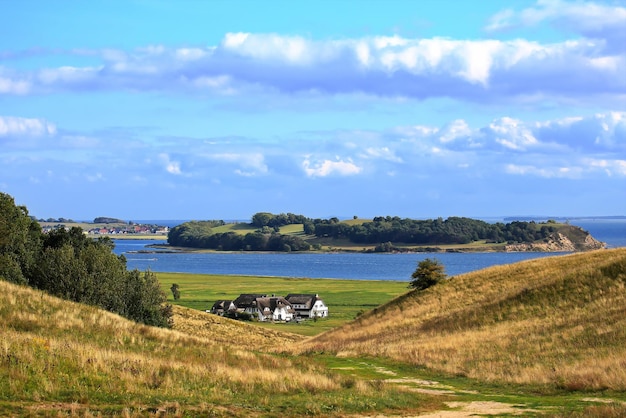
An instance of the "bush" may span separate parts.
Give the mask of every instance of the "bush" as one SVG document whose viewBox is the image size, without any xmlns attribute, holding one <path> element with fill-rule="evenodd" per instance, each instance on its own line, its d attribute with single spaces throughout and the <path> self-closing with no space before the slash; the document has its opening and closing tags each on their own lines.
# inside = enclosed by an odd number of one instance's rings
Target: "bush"
<svg viewBox="0 0 626 418">
<path fill-rule="evenodd" d="M 412 274 L 413 280 L 410 282 L 409 287 L 414 289 L 423 290 L 435 285 L 446 278 L 444 267 L 438 260 L 428 258 L 418 263 L 417 269 Z"/>
</svg>

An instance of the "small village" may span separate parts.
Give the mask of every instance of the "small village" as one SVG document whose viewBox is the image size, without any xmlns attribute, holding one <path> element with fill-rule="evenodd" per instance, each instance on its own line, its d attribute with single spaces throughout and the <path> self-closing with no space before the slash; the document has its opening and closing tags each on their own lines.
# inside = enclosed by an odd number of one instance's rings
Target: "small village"
<svg viewBox="0 0 626 418">
<path fill-rule="evenodd" d="M 146 224 L 127 224 L 125 225 L 98 225 L 88 229 L 83 227 L 84 232 L 89 235 L 98 236 L 108 236 L 112 235 L 116 236 L 135 235 L 161 235 L 166 237 L 169 231 L 169 227 L 165 226 Z M 72 221 L 64 223 L 60 222 L 56 222 L 53 224 L 48 221 L 43 221 L 42 228 L 42 232 L 47 233 L 54 230 L 61 229 L 69 230 L 73 226 L 79 226 L 82 225 Z"/>
<path fill-rule="evenodd" d="M 218 315 L 238 319 L 277 322 L 299 322 L 303 320 L 323 318 L 328 317 L 329 311 L 327 306 L 318 294 L 289 294 L 285 297 L 274 295 L 269 296 L 265 294 L 242 294 L 234 300 L 219 300 L 215 302 L 211 309 L 206 311 Z"/>
<path fill-rule="evenodd" d="M 98 227 L 87 230 L 87 233 L 93 235 L 125 235 L 132 234 L 155 235 L 167 235 L 170 229 L 166 226 L 146 225 L 139 225 L 135 224 L 121 227 Z"/>
</svg>

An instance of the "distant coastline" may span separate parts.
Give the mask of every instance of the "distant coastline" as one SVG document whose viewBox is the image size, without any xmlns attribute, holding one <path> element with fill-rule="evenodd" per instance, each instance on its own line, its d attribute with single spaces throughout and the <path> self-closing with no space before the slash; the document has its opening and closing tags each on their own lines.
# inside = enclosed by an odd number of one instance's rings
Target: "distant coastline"
<svg viewBox="0 0 626 418">
<path fill-rule="evenodd" d="M 509 216 L 502 218 L 505 221 L 536 221 L 534 222 L 552 220 L 564 222 L 571 221 L 576 221 L 583 220 L 587 221 L 598 220 L 626 220 L 626 216 L 620 215 L 616 215 L 612 216 Z"/>
</svg>

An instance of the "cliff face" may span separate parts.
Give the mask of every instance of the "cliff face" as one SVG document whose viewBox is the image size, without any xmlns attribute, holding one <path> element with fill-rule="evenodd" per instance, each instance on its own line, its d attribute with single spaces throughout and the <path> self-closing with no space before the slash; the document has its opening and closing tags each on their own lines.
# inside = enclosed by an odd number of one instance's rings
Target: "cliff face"
<svg viewBox="0 0 626 418">
<path fill-rule="evenodd" d="M 563 227 L 548 238 L 544 240 L 531 243 L 510 244 L 505 246 L 505 251 L 510 252 L 532 251 L 541 252 L 574 252 L 595 250 L 605 248 L 606 244 L 595 239 L 586 231 L 579 227 L 567 225 Z"/>
</svg>

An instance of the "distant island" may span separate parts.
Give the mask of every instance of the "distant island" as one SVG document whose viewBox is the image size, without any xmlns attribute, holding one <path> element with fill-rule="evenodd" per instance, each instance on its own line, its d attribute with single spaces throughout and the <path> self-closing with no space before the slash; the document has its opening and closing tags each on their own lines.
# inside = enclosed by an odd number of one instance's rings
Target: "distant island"
<svg viewBox="0 0 626 418">
<path fill-rule="evenodd" d="M 423 220 L 385 216 L 363 219 L 356 217 L 348 220 L 311 218 L 290 213 L 273 214 L 266 212 L 260 212 L 253 215 L 250 223 L 229 223 L 219 220 L 194 221 L 186 222 L 170 229 L 167 239 L 169 246 L 173 247 L 222 251 L 277 251 L 282 252 L 309 251 L 409 252 L 529 251 L 554 252 L 585 251 L 604 248 L 605 244 L 593 238 L 588 232 L 577 226 L 553 220 L 542 222 L 516 220 L 508 223 L 490 223 L 480 220 L 462 217 L 454 217 Z"/>
</svg>

